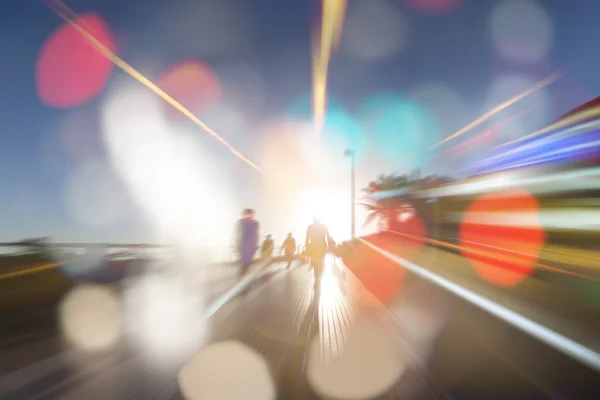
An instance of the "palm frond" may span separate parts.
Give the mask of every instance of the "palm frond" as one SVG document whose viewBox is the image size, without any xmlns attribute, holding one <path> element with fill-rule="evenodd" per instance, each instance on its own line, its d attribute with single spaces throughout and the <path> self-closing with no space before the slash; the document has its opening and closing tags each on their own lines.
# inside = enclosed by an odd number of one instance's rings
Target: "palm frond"
<svg viewBox="0 0 600 400">
<path fill-rule="evenodd" d="M 377 205 L 369 204 L 361 204 L 365 209 L 365 211 L 372 212 L 378 212 L 380 209 L 381 208 Z"/>
<path fill-rule="evenodd" d="M 399 174 L 394 172 L 387 174 L 382 172 L 361 191 L 366 194 L 361 204 L 369 214 L 365 222 L 366 225 L 378 217 L 385 217 L 393 210 L 413 211 L 421 213 L 426 213 L 427 208 L 426 199 L 422 199 L 412 194 L 425 188 L 440 186 L 454 182 L 456 180 L 448 176 L 438 175 L 431 175 L 423 178 L 416 170 L 410 174 Z M 397 189 L 407 189 L 399 194 L 388 191 L 399 190 Z M 388 192 L 387 196 L 374 196 L 382 192 Z"/>
<path fill-rule="evenodd" d="M 378 216 L 378 214 L 373 213 L 369 215 L 368 215 L 363 224 L 363 227 L 367 226 L 370 223 Z"/>
</svg>

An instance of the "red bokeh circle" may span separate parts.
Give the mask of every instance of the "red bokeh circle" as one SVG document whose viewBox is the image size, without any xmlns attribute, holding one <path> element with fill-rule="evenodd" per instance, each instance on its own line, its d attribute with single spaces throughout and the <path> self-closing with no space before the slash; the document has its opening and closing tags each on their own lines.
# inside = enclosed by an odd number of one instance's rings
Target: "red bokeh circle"
<svg viewBox="0 0 600 400">
<path fill-rule="evenodd" d="M 495 193 L 485 194 L 470 204 L 465 213 L 460 228 L 460 242 L 462 254 L 468 258 L 482 279 L 497 286 L 508 287 L 513 287 L 519 284 L 534 272 L 534 266 L 545 241 L 545 233 L 539 218 L 540 208 L 539 203 L 535 196 L 524 190 L 516 189 Z M 482 216 L 491 216 L 498 220 L 506 220 L 503 224 L 486 224 Z M 526 213 L 513 219 L 513 213 Z M 511 225 L 512 221 L 520 225 Z"/>
<path fill-rule="evenodd" d="M 207 64 L 200 60 L 194 59 L 189 59 L 178 62 L 165 71 L 160 77 L 158 83 L 159 87 L 191 112 L 195 114 L 200 111 L 206 106 L 218 102 L 222 94 L 222 87 L 219 78 Z M 170 105 L 166 103 L 168 111 L 174 115 L 181 113 Z"/>
<path fill-rule="evenodd" d="M 385 303 L 389 303 L 397 297 L 403 285 L 405 272 L 403 268 L 363 243 L 357 243 L 352 250 L 345 253 L 342 258 L 344 263 L 357 279 L 364 287 L 368 293 L 374 297 L 380 302 Z M 381 235 L 375 235 L 366 239 L 375 246 L 384 248 L 387 239 Z"/>
<path fill-rule="evenodd" d="M 384 304 L 391 303 L 399 294 L 404 281 L 405 269 L 391 261 L 381 254 L 374 252 L 366 261 L 355 273 L 356 278 L 364 285 L 365 289 L 377 299 Z"/>
<path fill-rule="evenodd" d="M 78 106 L 95 98 L 103 91 L 114 67 L 112 61 L 104 56 L 78 32 L 72 24 L 65 24 L 50 35 L 39 53 L 36 69 L 36 85 L 39 99 L 43 104 L 60 109 L 66 109 Z M 91 34 L 111 52 L 115 52 L 115 47 L 111 32 L 101 17 L 93 13 L 86 13 L 76 19 L 75 23 Z"/>
</svg>

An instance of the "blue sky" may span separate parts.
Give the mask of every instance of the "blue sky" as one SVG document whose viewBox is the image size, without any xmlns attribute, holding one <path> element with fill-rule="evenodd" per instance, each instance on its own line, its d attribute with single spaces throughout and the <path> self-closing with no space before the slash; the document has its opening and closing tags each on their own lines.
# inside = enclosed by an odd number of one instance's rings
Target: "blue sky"
<svg viewBox="0 0 600 400">
<path fill-rule="evenodd" d="M 410 34 L 403 49 L 376 62 L 360 59 L 341 49 L 331 65 L 330 93 L 357 119 L 362 105 L 373 93 L 392 92 L 405 97 L 419 86 L 434 82 L 451 88 L 460 95 L 465 105 L 462 115 L 440 122 L 440 135 L 446 136 L 484 111 L 496 79 L 503 73 L 526 74 L 536 81 L 558 68 L 569 67 L 568 76 L 547 90 L 547 97 L 555 100 L 552 109 L 540 118 L 541 123 L 597 95 L 600 89 L 598 69 L 598 46 L 600 3 L 592 0 L 545 0 L 540 3 L 551 20 L 554 33 L 552 45 L 541 63 L 528 65 L 500 60 L 491 43 L 489 34 L 490 16 L 500 1 L 467 0 L 453 11 L 439 16 L 421 15 L 395 1 L 393 5 L 410 24 Z M 65 203 L 65 185 L 76 164 L 61 146 L 60 135 L 61 123 L 70 111 L 55 110 L 42 105 L 37 98 L 34 76 L 37 56 L 45 38 L 62 23 L 40 0 L 6 1 L 0 14 L 0 47 L 3 55 L 0 67 L 0 92 L 4 98 L 0 112 L 0 240 L 5 241 L 32 236 L 52 236 L 58 240 L 87 241 L 141 242 L 152 239 L 148 234 L 149 222 L 142 211 L 131 202 L 119 220 L 109 225 L 92 228 L 73 217 Z M 175 17 L 168 18 L 174 10 L 183 10 L 192 1 L 176 0 L 156 0 L 104 1 L 78 0 L 67 2 L 76 12 L 95 11 L 102 15 L 121 42 L 119 55 L 136 66 L 136 60 L 152 58 L 165 67 L 183 57 L 200 57 L 218 72 L 236 64 L 246 66 L 261 77 L 263 85 L 262 101 L 258 104 L 253 93 L 242 87 L 247 136 L 259 137 L 261 121 L 285 114 L 289 105 L 310 91 L 309 27 L 317 11 L 317 1 L 238 0 L 245 10 L 241 13 L 247 32 L 246 42 L 232 47 L 230 52 L 203 51 L 202 45 L 211 41 L 193 38 L 196 27 L 199 35 L 208 35 L 202 26 L 194 26 L 194 18 L 189 18 L 188 41 L 177 40 L 173 35 Z M 236 180 L 245 183 L 240 191 L 258 197 L 263 195 L 256 184 L 262 178 L 247 168 L 235 168 Z M 390 161 L 379 163 L 375 153 L 363 166 L 358 180 L 365 183 L 379 169 L 403 169 Z M 94 111 L 104 101 L 101 97 L 80 108 Z M 247 154 L 260 164 L 261 154 Z M 223 161 L 232 156 L 224 151 L 219 156 Z M 356 3 L 364 0 L 350 0 L 350 12 Z M 98 146 L 98 155 L 103 158 L 105 150 Z M 283 209 L 278 216 L 295 212 Z M 100 128 L 91 126 L 93 133 Z"/>
</svg>

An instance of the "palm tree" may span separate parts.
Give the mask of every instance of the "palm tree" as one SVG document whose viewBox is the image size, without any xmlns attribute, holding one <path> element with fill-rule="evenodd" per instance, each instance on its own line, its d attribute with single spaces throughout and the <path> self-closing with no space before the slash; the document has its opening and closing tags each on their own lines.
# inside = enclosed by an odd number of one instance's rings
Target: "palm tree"
<svg viewBox="0 0 600 400">
<path fill-rule="evenodd" d="M 362 203 L 369 213 L 365 221 L 364 226 L 376 219 L 390 221 L 395 220 L 398 210 L 404 207 L 409 209 L 409 205 L 402 201 L 397 191 L 408 186 L 409 182 L 408 178 L 403 175 L 391 174 L 379 174 L 376 179 L 372 181 L 362 190 L 365 194 L 365 202 Z"/>
<path fill-rule="evenodd" d="M 394 225 L 400 223 L 397 219 L 398 212 L 411 211 L 420 216 L 429 227 L 434 221 L 433 203 L 428 198 L 414 195 L 419 191 L 445 185 L 454 182 L 453 178 L 441 175 L 432 175 L 422 178 L 418 174 L 412 173 L 408 175 L 399 175 L 393 174 L 380 174 L 375 180 L 370 182 L 363 191 L 366 195 L 363 205 L 369 213 L 366 220 L 365 225 L 376 219 L 388 222 L 388 229 L 394 229 Z"/>
</svg>

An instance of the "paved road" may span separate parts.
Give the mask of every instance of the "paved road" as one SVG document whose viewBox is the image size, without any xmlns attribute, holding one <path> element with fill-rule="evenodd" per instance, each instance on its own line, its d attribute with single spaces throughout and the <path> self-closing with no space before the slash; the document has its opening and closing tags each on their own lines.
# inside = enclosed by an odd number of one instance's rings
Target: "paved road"
<svg viewBox="0 0 600 400">
<path fill-rule="evenodd" d="M 241 340 L 263 354 L 271 366 L 282 399 L 317 399 L 306 383 L 303 370 L 307 343 L 319 330 L 331 332 L 362 317 L 367 317 L 397 331 L 409 369 L 385 398 L 425 400 L 432 399 L 600 399 L 591 392 L 598 381 L 597 374 L 482 311 L 413 275 L 408 276 L 401 296 L 388 307 L 379 307 L 350 272 L 346 274 L 336 305 L 320 320 L 312 305 L 312 277 L 305 265 L 284 272 L 281 265 L 273 265 L 272 274 L 259 278 L 245 294 L 236 297 L 217 311 L 208 324 L 205 341 L 209 343 L 229 339 Z M 30 314 L 19 324 L 4 328 L 0 338 L 0 399 L 20 399 L 180 399 L 175 377 L 178 366 L 194 353 L 195 349 L 175 360 L 158 359 L 133 348 L 127 340 L 102 356 L 84 357 L 62 340 L 53 311 L 41 311 L 37 314 Z M 223 272 L 221 277 L 198 289 L 210 300 L 216 299 L 236 283 L 235 274 Z M 415 341 L 433 330 L 436 325 L 441 330 L 428 341 Z M 416 308 L 418 313 L 405 313 Z"/>
</svg>

